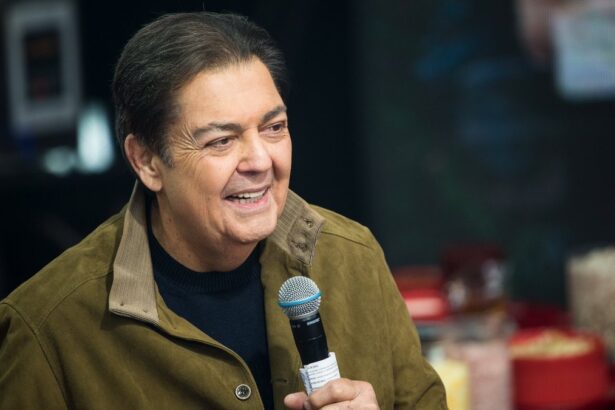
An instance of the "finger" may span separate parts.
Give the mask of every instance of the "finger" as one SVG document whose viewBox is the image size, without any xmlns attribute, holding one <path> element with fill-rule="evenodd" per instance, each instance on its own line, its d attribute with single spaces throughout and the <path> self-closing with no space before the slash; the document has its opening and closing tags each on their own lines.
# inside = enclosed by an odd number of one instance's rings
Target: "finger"
<svg viewBox="0 0 615 410">
<path fill-rule="evenodd" d="M 307 395 L 303 392 L 294 393 L 287 395 L 284 399 L 284 405 L 288 408 L 292 410 L 303 410 L 307 399 Z"/>
<path fill-rule="evenodd" d="M 307 400 L 311 408 L 315 409 L 319 409 L 329 404 L 346 402 L 350 402 L 358 396 L 359 392 L 355 385 L 355 383 L 348 379 L 341 378 L 329 382 L 322 387 L 311 394 Z"/>
<path fill-rule="evenodd" d="M 309 397 L 307 403 L 311 404 L 311 408 L 324 410 L 343 409 L 377 410 L 379 407 L 374 389 L 370 383 L 363 381 L 356 381 L 345 379 L 341 379 L 324 386 L 323 389 L 327 388 L 328 390 L 318 394 L 314 393 Z M 322 389 L 317 391 L 321 392 Z"/>
<path fill-rule="evenodd" d="M 353 401 L 349 401 L 338 403 L 328 405 L 321 408 L 318 410 L 347 410 L 351 409 L 364 410 L 380 410 L 380 409 L 377 403 L 370 402 L 366 403 L 361 402 L 359 403 L 356 399 Z"/>
<path fill-rule="evenodd" d="M 320 410 L 346 410 L 353 409 L 353 403 L 349 401 L 343 401 L 345 402 L 341 402 L 327 405 L 319 409 Z"/>
</svg>

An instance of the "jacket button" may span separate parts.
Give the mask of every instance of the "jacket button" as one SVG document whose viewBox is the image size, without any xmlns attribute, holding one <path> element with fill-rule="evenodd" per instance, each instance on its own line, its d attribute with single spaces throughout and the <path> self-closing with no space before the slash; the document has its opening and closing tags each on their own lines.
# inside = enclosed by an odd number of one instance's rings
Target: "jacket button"
<svg viewBox="0 0 615 410">
<path fill-rule="evenodd" d="M 248 385 L 244 384 L 241 384 L 236 387 L 235 392 L 236 397 L 241 400 L 248 400 L 251 395 L 251 389 Z"/>
</svg>

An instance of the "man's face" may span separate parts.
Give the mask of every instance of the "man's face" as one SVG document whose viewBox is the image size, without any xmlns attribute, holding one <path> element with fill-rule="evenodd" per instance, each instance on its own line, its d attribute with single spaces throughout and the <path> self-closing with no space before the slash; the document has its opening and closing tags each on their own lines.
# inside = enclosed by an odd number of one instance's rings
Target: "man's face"
<svg viewBox="0 0 615 410">
<path fill-rule="evenodd" d="M 271 234 L 284 207 L 288 191 L 291 165 L 291 143 L 285 106 L 265 65 L 256 58 L 248 62 L 201 73 L 179 91 L 178 101 L 181 111 L 179 120 L 171 133 L 169 144 L 173 167 L 161 166 L 160 190 L 157 194 L 161 223 L 167 239 L 189 247 L 212 246 L 225 249 L 234 244 L 255 243 Z"/>
</svg>

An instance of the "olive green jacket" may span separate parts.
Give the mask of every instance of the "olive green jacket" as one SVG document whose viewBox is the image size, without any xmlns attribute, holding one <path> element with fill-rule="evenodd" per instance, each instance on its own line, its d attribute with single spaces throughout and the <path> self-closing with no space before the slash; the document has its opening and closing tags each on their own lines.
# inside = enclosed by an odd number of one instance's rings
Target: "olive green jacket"
<svg viewBox="0 0 615 410">
<path fill-rule="evenodd" d="M 255 382 L 245 362 L 233 351 L 214 340 L 168 308 L 158 292 L 153 276 L 146 231 L 144 195 L 137 187 L 126 209 L 106 221 L 80 243 L 66 251 L 0 303 L 0 409 L 69 408 L 122 409 L 261 409 L 262 405 Z M 380 248 L 368 229 L 332 212 L 308 205 L 291 191 L 284 212 L 274 233 L 267 239 L 261 255 L 267 331 L 275 407 L 282 410 L 284 395 L 303 389 L 298 373 L 301 363 L 287 319 L 277 304 L 277 292 L 283 282 L 293 275 L 308 275 L 318 284 L 323 294 L 321 313 L 331 351 L 336 353 L 341 375 L 351 379 L 368 381 L 373 385 L 381 408 L 446 409 L 442 383 L 429 365 L 422 359 L 417 335 L 389 272 Z M 251 396 L 241 395 L 236 395 L 236 387 L 243 384 L 251 386 Z"/>
</svg>

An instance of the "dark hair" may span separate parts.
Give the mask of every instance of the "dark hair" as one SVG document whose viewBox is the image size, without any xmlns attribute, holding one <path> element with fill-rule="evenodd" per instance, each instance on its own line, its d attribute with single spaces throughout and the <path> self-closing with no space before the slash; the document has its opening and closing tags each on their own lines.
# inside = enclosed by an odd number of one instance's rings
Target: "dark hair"
<svg viewBox="0 0 615 410">
<path fill-rule="evenodd" d="M 223 68 L 230 65 L 246 62 L 256 57 L 267 67 L 280 94 L 284 97 L 288 86 L 283 56 L 268 33 L 242 16 L 207 12 L 165 14 L 139 30 L 127 43 L 117 63 L 112 86 L 116 112 L 116 135 L 123 153 L 125 137 L 131 133 L 160 157 L 168 165 L 173 165 L 168 148 L 168 132 L 179 112 L 176 102 L 177 92 L 202 71 Z"/>
</svg>

